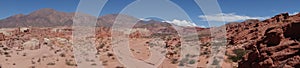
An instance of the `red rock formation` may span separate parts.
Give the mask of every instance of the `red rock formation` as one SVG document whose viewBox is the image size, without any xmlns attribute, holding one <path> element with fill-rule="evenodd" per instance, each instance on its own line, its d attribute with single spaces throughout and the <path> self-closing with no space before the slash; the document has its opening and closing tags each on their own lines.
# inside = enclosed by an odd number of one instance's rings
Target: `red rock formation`
<svg viewBox="0 0 300 68">
<path fill-rule="evenodd" d="M 5 35 L 2 33 L 0 33 L 0 41 L 4 41 L 5 39 Z"/>
<path fill-rule="evenodd" d="M 131 38 L 141 38 L 142 37 L 142 33 L 141 35 L 140 31 L 136 31 L 132 33 L 128 36 Z"/>
<path fill-rule="evenodd" d="M 294 16 L 289 16 L 288 13 L 284 13 L 271 18 L 264 21 L 254 21 L 256 20 L 241 22 L 243 23 L 228 24 L 227 27 L 228 35 L 227 33 L 228 38 L 228 42 L 230 45 L 239 46 L 243 46 L 248 50 L 253 50 L 246 55 L 245 55 L 243 59 L 239 62 L 239 68 L 274 68 L 281 67 L 285 68 L 290 67 L 294 67 L 298 68 L 300 64 L 299 60 L 300 52 L 300 21 L 299 22 L 300 17 L 296 15 Z"/>
</svg>

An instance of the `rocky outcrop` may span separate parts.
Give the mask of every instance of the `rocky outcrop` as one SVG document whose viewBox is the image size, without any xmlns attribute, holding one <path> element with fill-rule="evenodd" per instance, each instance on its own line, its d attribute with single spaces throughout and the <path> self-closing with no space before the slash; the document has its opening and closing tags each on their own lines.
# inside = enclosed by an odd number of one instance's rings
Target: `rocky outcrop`
<svg viewBox="0 0 300 68">
<path fill-rule="evenodd" d="M 245 50 L 250 50 L 239 62 L 238 68 L 274 68 L 281 67 L 285 68 L 294 67 L 298 68 L 300 64 L 299 60 L 300 52 L 300 31 L 299 33 L 300 27 L 299 14 L 297 15 L 291 16 L 290 17 L 288 13 L 282 13 L 271 18 L 263 21 L 254 21 L 256 20 L 241 22 L 243 23 L 232 23 L 227 25 L 228 37 L 228 43 L 229 45 L 238 46 L 243 46 Z"/>
<path fill-rule="evenodd" d="M 0 41 L 4 41 L 5 39 L 5 35 L 2 33 L 0 33 Z"/>
</svg>

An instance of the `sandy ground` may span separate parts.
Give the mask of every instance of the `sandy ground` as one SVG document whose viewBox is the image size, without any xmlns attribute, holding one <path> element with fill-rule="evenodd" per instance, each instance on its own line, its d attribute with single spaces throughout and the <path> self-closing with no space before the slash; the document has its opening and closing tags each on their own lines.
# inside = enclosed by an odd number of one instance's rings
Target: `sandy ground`
<svg viewBox="0 0 300 68">
<path fill-rule="evenodd" d="M 53 35 L 57 37 L 47 37 L 40 36 L 36 38 L 45 38 L 43 39 L 37 39 L 38 42 L 31 42 L 26 46 L 23 45 L 25 43 L 18 43 L 21 45 L 28 48 L 23 49 L 18 47 L 9 47 L 3 43 L 7 43 L 6 40 L 1 41 L 0 54 L 0 68 L 77 68 L 76 62 L 71 44 L 72 40 L 67 39 L 69 33 L 59 33 Z M 171 48 L 163 49 L 166 41 L 160 40 L 153 38 L 133 38 L 129 40 L 129 47 L 128 51 L 132 53 L 133 58 L 139 61 L 139 62 L 143 62 L 149 65 L 154 65 L 154 67 L 163 68 L 175 68 L 179 66 L 179 61 L 173 62 L 175 61 L 169 58 L 165 58 L 167 57 L 166 53 L 173 50 L 168 50 Z M 101 39 L 96 42 L 97 54 L 95 54 L 99 56 L 99 60 L 92 60 L 95 61 L 100 61 L 102 65 L 106 68 L 123 68 L 127 65 L 123 65 L 118 58 L 114 52 L 114 48 L 111 44 L 119 44 L 124 45 L 122 41 L 117 43 L 110 42 L 110 38 L 106 37 Z M 206 64 L 208 63 L 208 57 L 202 54 L 196 62 L 198 68 L 206 68 Z M 224 68 L 232 68 L 232 62 L 226 62 L 221 66 Z M 175 46 L 180 42 L 178 41 L 174 41 L 168 42 L 170 46 Z M 28 40 L 21 40 L 27 42 L 34 38 L 29 36 Z M 26 35 L 22 35 L 26 38 L 29 33 L 23 33 Z M 150 43 L 154 43 L 159 46 L 152 46 L 153 44 L 150 45 Z M 179 56 L 174 55 L 173 58 L 179 58 Z M 15 31 L 12 29 L 5 29 L 11 31 Z M 152 58 L 154 60 L 148 60 Z M 140 65 L 137 62 L 136 65 Z M 95 39 L 94 37 L 90 39 Z M 164 54 L 162 55 L 158 53 Z M 2 32 L 5 31 L 1 30 Z M 44 43 L 47 42 L 47 44 Z M 46 33 L 48 32 L 43 32 Z M 11 41 L 14 42 L 16 41 Z M 95 64 L 90 64 L 93 65 Z"/>
</svg>

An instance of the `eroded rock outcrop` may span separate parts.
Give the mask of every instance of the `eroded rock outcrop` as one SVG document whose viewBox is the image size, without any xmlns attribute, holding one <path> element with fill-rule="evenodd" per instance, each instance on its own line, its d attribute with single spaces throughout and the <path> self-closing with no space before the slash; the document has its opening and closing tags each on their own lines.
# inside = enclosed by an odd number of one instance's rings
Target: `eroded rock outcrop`
<svg viewBox="0 0 300 68">
<path fill-rule="evenodd" d="M 264 21 L 246 21 L 241 23 L 233 24 L 229 24 L 227 25 L 228 37 L 228 44 L 236 46 L 243 46 L 246 50 L 250 50 L 239 62 L 238 68 L 275 68 L 280 67 L 287 68 L 294 67 L 298 68 L 300 64 L 299 60 L 300 52 L 300 41 L 299 43 L 300 37 L 300 23 L 299 19 L 300 17 L 297 15 L 291 16 L 290 17 L 288 13 L 282 13 L 270 19 L 268 19 Z"/>
<path fill-rule="evenodd" d="M 0 33 L 0 41 L 4 41 L 5 39 L 5 35 L 2 33 Z"/>
</svg>

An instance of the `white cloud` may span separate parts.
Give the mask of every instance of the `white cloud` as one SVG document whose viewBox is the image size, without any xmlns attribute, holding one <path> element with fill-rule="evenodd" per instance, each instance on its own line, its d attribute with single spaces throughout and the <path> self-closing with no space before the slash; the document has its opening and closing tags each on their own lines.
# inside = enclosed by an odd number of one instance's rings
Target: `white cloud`
<svg viewBox="0 0 300 68">
<path fill-rule="evenodd" d="M 202 26 L 197 26 L 203 28 L 209 28 L 206 26 L 200 25 Z"/>
<path fill-rule="evenodd" d="M 200 27 L 207 28 L 206 26 L 199 26 L 192 22 L 185 20 L 181 20 L 175 19 L 171 21 L 162 21 L 160 22 L 165 22 L 173 24 L 180 26 L 196 26 Z M 139 18 L 139 20 L 145 21 L 149 21 L 152 19 L 143 18 Z"/>
<path fill-rule="evenodd" d="M 295 15 L 299 13 L 300 12 L 295 12 L 291 14 L 288 15 Z"/>
<path fill-rule="evenodd" d="M 242 15 L 237 15 L 234 13 L 227 13 L 229 14 L 223 13 L 219 13 L 221 14 L 209 15 L 200 15 L 199 18 L 201 18 L 203 20 L 213 21 L 218 22 L 223 22 L 223 20 L 226 22 L 234 22 L 241 21 L 249 19 L 257 19 L 261 20 L 269 18 L 270 17 L 254 17 Z M 223 19 L 222 17 L 223 15 Z"/>
<path fill-rule="evenodd" d="M 162 22 L 166 22 L 180 26 L 198 26 L 196 24 L 186 20 L 179 20 L 175 19 L 172 21 L 164 21 Z"/>
<path fill-rule="evenodd" d="M 150 21 L 151 19 L 139 18 L 139 20 L 146 21 Z"/>
</svg>

